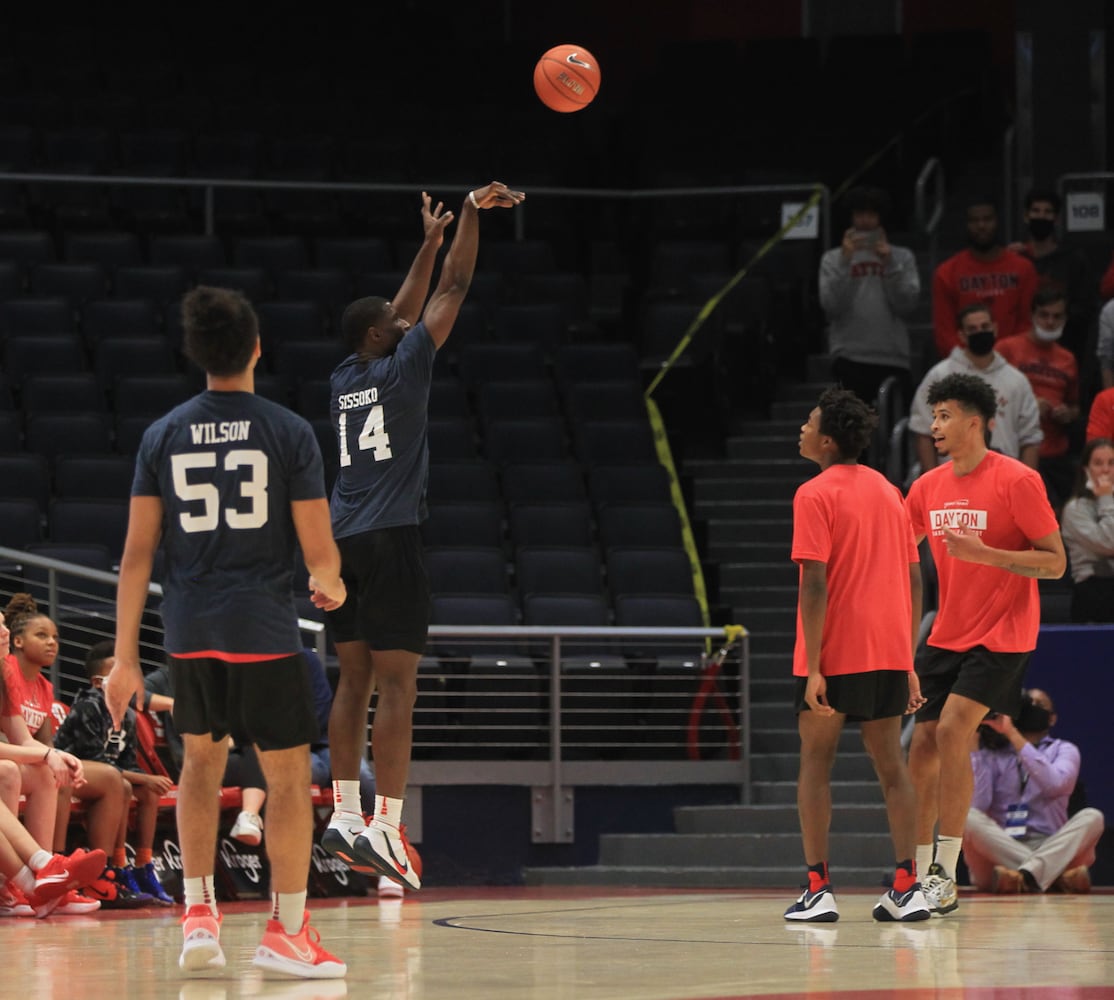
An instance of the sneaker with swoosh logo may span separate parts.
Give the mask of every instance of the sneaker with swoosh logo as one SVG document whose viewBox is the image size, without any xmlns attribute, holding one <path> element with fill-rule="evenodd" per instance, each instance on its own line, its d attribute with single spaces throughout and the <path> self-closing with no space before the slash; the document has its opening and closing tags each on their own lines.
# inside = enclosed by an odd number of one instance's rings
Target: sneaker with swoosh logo
<svg viewBox="0 0 1114 1000">
<path fill-rule="evenodd" d="M 366 874 L 373 874 L 377 869 L 359 856 L 354 847 L 355 840 L 365 830 L 365 821 L 361 814 L 335 811 L 321 837 L 321 846 L 332 855 L 345 862 L 352 870 Z"/>
<path fill-rule="evenodd" d="M 252 964 L 263 972 L 264 976 L 297 977 L 312 979 L 339 979 L 347 974 L 347 965 L 321 947 L 319 934 L 309 924 L 310 912 L 304 911 L 301 929 L 294 935 L 288 934 L 280 921 L 273 919 L 268 921 L 262 940 L 255 953 Z"/>
<path fill-rule="evenodd" d="M 377 816 L 367 827 L 362 834 L 356 837 L 352 848 L 361 858 L 375 866 L 376 871 L 393 879 L 413 890 L 421 889 L 421 879 L 417 864 L 413 863 L 403 829 L 390 825 Z"/>
<path fill-rule="evenodd" d="M 784 912 L 785 920 L 808 922 L 835 922 L 840 918 L 831 883 L 825 883 L 815 891 L 806 888 L 797 901 Z"/>
<path fill-rule="evenodd" d="M 33 909 L 36 917 L 45 917 L 55 910 L 71 890 L 87 884 L 95 879 L 104 867 L 105 855 L 103 851 L 85 851 L 80 849 L 67 856 L 54 854 L 48 862 L 35 873 L 35 885 L 27 895 L 27 902 Z"/>
</svg>

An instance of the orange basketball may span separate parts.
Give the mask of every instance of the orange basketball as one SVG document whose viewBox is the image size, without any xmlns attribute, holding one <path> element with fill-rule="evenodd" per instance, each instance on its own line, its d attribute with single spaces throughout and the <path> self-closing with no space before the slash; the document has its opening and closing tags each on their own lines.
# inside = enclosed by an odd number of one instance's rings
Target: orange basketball
<svg viewBox="0 0 1114 1000">
<path fill-rule="evenodd" d="M 594 56 L 584 48 L 573 45 L 558 45 L 545 52 L 536 64 L 534 72 L 534 87 L 539 98 L 549 108 L 562 113 L 578 111 L 590 104 L 598 93 L 600 81 L 600 70 Z"/>
</svg>

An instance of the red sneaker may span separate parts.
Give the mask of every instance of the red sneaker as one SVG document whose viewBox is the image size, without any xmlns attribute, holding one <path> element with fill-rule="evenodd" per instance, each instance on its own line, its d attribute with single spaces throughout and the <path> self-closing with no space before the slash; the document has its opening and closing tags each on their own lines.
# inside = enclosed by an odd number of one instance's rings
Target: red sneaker
<svg viewBox="0 0 1114 1000">
<path fill-rule="evenodd" d="M 78 915 L 85 915 L 99 910 L 101 906 L 100 902 L 85 895 L 78 889 L 71 889 L 60 900 L 53 912 L 55 916 Z"/>
<path fill-rule="evenodd" d="M 24 895 L 14 883 L 8 882 L 0 890 L 0 917 L 33 917 L 35 913 L 34 909 L 29 905 Z"/>
<path fill-rule="evenodd" d="M 103 871 L 105 856 L 103 851 L 98 850 L 93 852 L 77 851 L 69 856 L 53 855 L 48 863 L 35 873 L 35 886 L 27 896 L 27 901 L 34 910 L 36 917 L 45 917 L 59 905 L 61 900 L 70 890 L 93 881 Z"/>
<path fill-rule="evenodd" d="M 189 907 L 182 919 L 184 939 L 183 948 L 179 958 L 179 967 L 182 971 L 197 975 L 220 971 L 224 969 L 226 961 L 219 942 L 220 927 L 222 918 L 214 914 L 208 905 L 202 904 Z"/>
<path fill-rule="evenodd" d="M 347 970 L 347 965 L 321 947 L 319 934 L 309 925 L 309 912 L 305 911 L 301 930 L 295 935 L 288 934 L 280 921 L 273 919 L 268 921 L 262 941 L 253 958 L 253 965 L 262 970 L 264 975 L 291 976 L 312 979 L 333 979 L 345 977 Z"/>
</svg>

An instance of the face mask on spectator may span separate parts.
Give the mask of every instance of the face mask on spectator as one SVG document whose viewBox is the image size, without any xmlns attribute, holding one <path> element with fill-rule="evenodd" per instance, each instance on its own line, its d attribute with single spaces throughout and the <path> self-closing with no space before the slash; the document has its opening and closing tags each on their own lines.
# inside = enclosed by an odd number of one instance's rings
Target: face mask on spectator
<svg viewBox="0 0 1114 1000">
<path fill-rule="evenodd" d="M 1053 342 L 1060 339 L 1064 330 L 1063 326 L 1047 329 L 1034 324 L 1033 331 L 1036 338 L 1042 342 Z"/>
<path fill-rule="evenodd" d="M 983 330 L 974 332 L 967 335 L 967 346 L 969 351 L 976 356 L 984 356 L 992 352 L 995 339 L 995 334 L 993 330 Z"/>
<path fill-rule="evenodd" d="M 1028 228 L 1031 235 L 1035 240 L 1040 241 L 1046 240 L 1052 235 L 1054 227 L 1054 220 L 1046 218 L 1033 218 L 1028 221 Z"/>
</svg>

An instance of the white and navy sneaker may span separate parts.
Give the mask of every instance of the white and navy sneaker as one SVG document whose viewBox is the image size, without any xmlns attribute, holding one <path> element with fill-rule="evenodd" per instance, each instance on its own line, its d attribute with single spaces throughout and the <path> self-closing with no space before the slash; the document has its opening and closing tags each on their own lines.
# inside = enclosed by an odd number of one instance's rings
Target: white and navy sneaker
<svg viewBox="0 0 1114 1000">
<path fill-rule="evenodd" d="M 931 910 L 919 883 L 914 883 L 910 889 L 903 893 L 891 889 L 882 895 L 872 912 L 873 918 L 878 921 L 914 922 L 930 919 Z"/>
<path fill-rule="evenodd" d="M 362 858 L 353 846 L 357 837 L 364 833 L 365 825 L 363 817 L 355 813 L 334 811 L 329 824 L 321 836 L 321 846 L 332 855 L 344 861 L 352 870 L 367 874 L 374 873 L 377 869 Z"/>
<path fill-rule="evenodd" d="M 809 922 L 836 922 L 839 918 L 838 908 L 830 883 L 827 883 L 813 893 L 807 887 L 797 901 L 785 911 L 784 916 L 786 920 Z"/>
<path fill-rule="evenodd" d="M 921 885 L 924 897 L 932 912 L 943 915 L 953 912 L 958 908 L 958 894 L 954 879 L 947 876 L 939 863 L 933 862 L 930 866 L 926 877 L 922 880 Z"/>
</svg>

